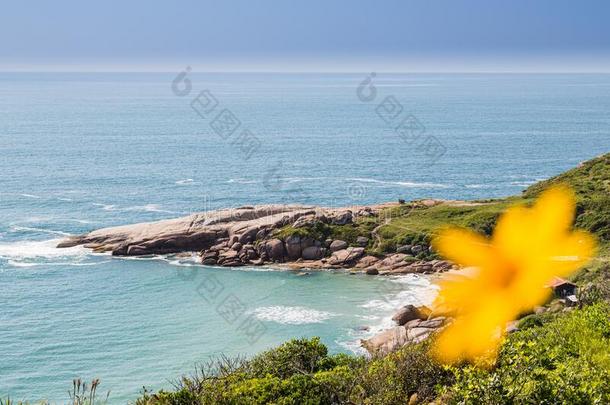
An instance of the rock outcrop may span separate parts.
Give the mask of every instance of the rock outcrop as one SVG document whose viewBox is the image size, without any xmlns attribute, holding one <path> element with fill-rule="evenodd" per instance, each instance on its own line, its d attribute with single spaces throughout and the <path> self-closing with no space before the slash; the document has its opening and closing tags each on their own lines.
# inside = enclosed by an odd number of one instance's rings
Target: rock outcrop
<svg viewBox="0 0 610 405">
<path fill-rule="evenodd" d="M 417 343 L 426 339 L 435 332 L 443 328 L 448 321 L 444 316 L 424 320 L 417 318 L 411 320 L 403 325 L 396 326 L 392 328 L 385 330 L 370 338 L 361 341 L 362 346 L 372 355 L 380 355 L 389 353 L 409 343 Z"/>
<path fill-rule="evenodd" d="M 404 306 L 397 311 L 392 318 L 399 326 L 405 325 L 407 322 L 418 319 L 421 320 L 427 319 L 429 311 L 421 311 L 418 307 L 409 304 Z"/>
<path fill-rule="evenodd" d="M 174 253 L 186 251 L 200 251 L 229 240 L 231 246 L 235 243 L 247 244 L 267 235 L 269 230 L 293 223 L 303 216 L 322 214 L 325 210 L 311 206 L 291 205 L 263 205 L 265 206 L 245 207 L 193 214 L 189 216 L 175 219 L 100 229 L 84 235 L 69 238 L 61 242 L 57 247 L 69 247 L 81 244 L 97 251 L 111 251 L 113 255 L 121 256 Z"/>
<path fill-rule="evenodd" d="M 360 215 L 365 216 L 376 215 L 388 205 L 333 209 L 299 205 L 265 205 L 242 207 L 195 214 L 181 218 L 101 229 L 79 236 L 71 237 L 61 242 L 58 247 L 67 247 L 83 245 L 98 252 L 109 252 L 118 256 L 137 256 L 155 254 L 170 254 L 184 252 L 199 252 L 203 264 L 229 267 L 278 263 L 285 263 L 294 268 L 318 268 L 323 269 L 352 268 L 370 275 L 443 272 L 452 268 L 450 263 L 438 260 L 428 261 L 418 260 L 409 253 L 392 253 L 379 257 L 365 254 L 371 235 L 359 235 L 350 242 L 338 239 L 315 240 L 312 236 L 300 236 L 312 234 L 305 227 L 322 224 L 351 226 L 351 222 Z M 296 230 L 287 236 L 279 231 L 288 225 Z M 415 248 L 409 245 L 409 252 Z"/>
</svg>

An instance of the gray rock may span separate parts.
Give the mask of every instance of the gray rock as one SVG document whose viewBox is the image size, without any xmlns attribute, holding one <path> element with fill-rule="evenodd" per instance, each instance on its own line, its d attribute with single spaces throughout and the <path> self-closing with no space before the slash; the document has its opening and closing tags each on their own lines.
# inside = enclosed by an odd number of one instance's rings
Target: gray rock
<svg viewBox="0 0 610 405">
<path fill-rule="evenodd" d="M 223 252 L 221 253 L 218 259 L 219 262 L 223 262 L 229 260 L 234 260 L 238 258 L 238 252 L 234 250 L 229 250 L 225 252 Z"/>
<path fill-rule="evenodd" d="M 323 256 L 321 248 L 316 246 L 311 246 L 302 250 L 302 258 L 305 260 L 318 260 L 322 258 Z"/>
<path fill-rule="evenodd" d="M 127 249 L 127 255 L 130 256 L 144 255 L 147 254 L 147 250 L 145 246 L 135 245 L 130 245 Z"/>
<path fill-rule="evenodd" d="M 368 243 L 369 239 L 366 237 L 362 236 L 358 236 L 356 242 L 357 245 L 361 247 L 366 247 Z"/>
<path fill-rule="evenodd" d="M 306 215 L 299 218 L 294 222 L 292 226 L 295 228 L 298 228 L 312 226 L 317 222 L 315 215 L 311 214 L 310 215 Z"/>
<path fill-rule="evenodd" d="M 293 235 L 286 238 L 286 254 L 290 260 L 295 260 L 301 257 L 301 238 L 297 235 Z"/>
<path fill-rule="evenodd" d="M 404 324 L 404 327 L 407 329 L 416 327 L 422 322 L 424 322 L 420 319 L 414 319 Z"/>
<path fill-rule="evenodd" d="M 361 341 L 363 347 L 371 354 L 387 354 L 403 346 L 408 341 L 406 329 L 400 325 L 391 329 L 386 330 L 376 335 L 369 339 Z"/>
<path fill-rule="evenodd" d="M 221 243 L 216 244 L 212 246 L 207 250 L 209 251 L 220 251 L 228 246 L 226 244 L 225 242 L 221 242 Z"/>
<path fill-rule="evenodd" d="M 355 267 L 358 268 L 368 268 L 374 266 L 378 261 L 379 263 L 379 259 L 373 256 L 369 255 L 359 258 L 358 262 Z"/>
<path fill-rule="evenodd" d="M 283 242 L 279 239 L 272 239 L 267 241 L 265 245 L 266 249 L 266 253 L 270 260 L 275 261 L 283 261 L 285 254 L 285 250 Z"/>
<path fill-rule="evenodd" d="M 416 255 L 425 250 L 425 247 L 421 245 L 414 245 L 411 249 L 412 253 Z"/>
<path fill-rule="evenodd" d="M 399 246 L 396 250 L 397 253 L 403 253 L 407 254 L 411 253 L 412 245 L 401 245 L 403 246 Z"/>
<path fill-rule="evenodd" d="M 431 328 L 436 329 L 442 326 L 445 320 L 444 316 L 422 321 L 416 326 L 420 327 L 425 328 Z"/>
<path fill-rule="evenodd" d="M 330 218 L 331 223 L 337 225 L 344 225 L 352 222 L 353 217 L 352 216 L 352 212 L 349 210 L 344 210 L 346 211 L 341 211 L 333 213 Z"/>
<path fill-rule="evenodd" d="M 257 232 L 259 231 L 258 227 L 255 226 L 245 230 L 239 237 L 238 240 L 239 243 L 246 244 L 253 242 L 256 238 Z"/>
<path fill-rule="evenodd" d="M 235 242 L 231 247 L 231 249 L 239 252 L 242 248 L 243 244 L 239 242 Z"/>
<path fill-rule="evenodd" d="M 345 249 L 348 247 L 348 243 L 344 241 L 340 240 L 335 240 L 331 242 L 330 246 L 329 246 L 331 251 L 334 252 Z"/>
<path fill-rule="evenodd" d="M 216 259 L 218 257 L 219 253 L 218 251 L 213 251 L 207 250 L 209 251 L 205 251 L 202 255 L 202 258 L 205 259 L 212 258 Z"/>
<path fill-rule="evenodd" d="M 309 247 L 314 246 L 316 241 L 313 238 L 307 237 L 303 238 L 301 240 L 300 246 L 301 244 L 301 250 L 302 250 Z"/>
<path fill-rule="evenodd" d="M 229 261 L 224 261 L 221 265 L 224 267 L 239 267 L 244 265 L 244 263 L 238 260 L 227 260 Z"/>
<path fill-rule="evenodd" d="M 378 275 L 379 273 L 378 269 L 373 267 L 370 267 L 366 269 L 366 274 L 369 275 Z"/>
<path fill-rule="evenodd" d="M 412 320 L 419 319 L 426 319 L 427 317 L 418 310 L 418 308 L 413 305 L 409 304 L 401 308 L 396 312 L 392 318 L 398 325 L 404 325 L 408 322 Z"/>
<path fill-rule="evenodd" d="M 257 240 L 261 240 L 265 238 L 268 232 L 266 229 L 261 229 L 256 233 L 255 238 Z"/>
<path fill-rule="evenodd" d="M 406 334 L 408 342 L 416 343 L 420 342 L 428 338 L 430 335 L 434 330 L 434 329 L 427 328 L 423 328 L 415 327 L 416 328 L 411 328 L 406 330 Z"/>
<path fill-rule="evenodd" d="M 205 258 L 202 260 L 202 264 L 207 265 L 213 265 L 217 264 L 217 259 L 214 257 L 207 257 L 209 258 Z"/>
<path fill-rule="evenodd" d="M 346 249 L 340 250 L 333 253 L 328 262 L 329 264 L 334 265 L 350 265 L 358 259 L 363 256 L 364 252 L 364 248 L 350 248 L 352 247 Z"/>
</svg>

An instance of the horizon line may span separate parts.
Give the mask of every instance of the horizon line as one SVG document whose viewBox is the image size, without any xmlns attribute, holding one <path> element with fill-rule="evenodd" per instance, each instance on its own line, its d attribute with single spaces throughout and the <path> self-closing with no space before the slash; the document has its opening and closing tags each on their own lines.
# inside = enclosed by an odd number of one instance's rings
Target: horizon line
<svg viewBox="0 0 610 405">
<path fill-rule="evenodd" d="M 578 74 L 610 74 L 610 69 L 606 70 L 500 70 L 416 70 L 412 71 L 402 70 L 388 70 L 374 69 L 372 70 L 263 70 L 191 70 L 189 74 L 369 74 L 373 72 L 379 74 L 499 74 Z M 170 69 L 156 70 L 120 69 L 82 70 L 67 70 L 31 69 L 17 70 L 13 69 L 7 70 L 0 69 L 0 74 L 46 73 L 80 73 L 78 74 L 88 73 L 169 73 L 174 74 L 184 69 L 168 70 Z"/>
</svg>

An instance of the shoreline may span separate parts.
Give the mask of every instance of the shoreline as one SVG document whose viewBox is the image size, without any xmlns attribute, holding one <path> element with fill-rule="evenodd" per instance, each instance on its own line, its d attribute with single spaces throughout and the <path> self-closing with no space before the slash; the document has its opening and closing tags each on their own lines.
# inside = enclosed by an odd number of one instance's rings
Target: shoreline
<svg viewBox="0 0 610 405">
<path fill-rule="evenodd" d="M 343 271 L 349 274 L 357 274 L 386 276 L 429 275 L 431 284 L 435 284 L 438 275 L 458 269 L 452 263 L 436 258 L 431 247 L 423 243 L 398 245 L 392 252 L 380 252 L 375 250 L 378 229 L 390 220 L 383 216 L 387 209 L 409 207 L 404 202 L 377 205 L 334 209 L 310 206 L 281 205 L 248 206 L 235 209 L 194 214 L 187 217 L 100 229 L 83 235 L 70 237 L 61 241 L 57 248 L 81 246 L 98 253 L 110 253 L 114 256 L 129 258 L 173 255 L 172 259 L 188 258 L 203 266 L 222 268 L 254 267 L 267 268 L 271 271 L 290 271 L 305 275 L 312 271 Z M 378 329 L 374 334 L 360 340 L 360 346 L 372 355 L 389 352 L 409 342 L 417 342 L 425 339 L 444 325 L 446 320 L 444 316 L 432 315 L 428 307 L 406 304 L 407 300 L 394 304 L 393 327 L 387 315 L 380 315 L 380 325 L 362 325 L 363 330 Z M 440 200 L 425 200 L 416 203 L 427 207 L 448 203 Z M 364 229 L 359 228 L 359 223 L 375 220 L 375 226 Z M 346 241 L 319 229 L 333 231 L 338 235 L 347 235 L 352 240 Z M 388 300 L 383 295 L 378 300 Z M 397 295 L 404 290 L 393 292 Z M 466 206 L 474 203 L 464 202 Z"/>
</svg>

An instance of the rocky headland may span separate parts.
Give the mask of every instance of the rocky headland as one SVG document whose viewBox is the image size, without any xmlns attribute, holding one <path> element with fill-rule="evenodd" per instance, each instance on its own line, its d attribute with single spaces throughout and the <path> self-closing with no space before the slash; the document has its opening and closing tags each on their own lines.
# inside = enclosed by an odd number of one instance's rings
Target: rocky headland
<svg viewBox="0 0 610 405">
<path fill-rule="evenodd" d="M 416 258 L 432 251 L 430 246 L 419 244 L 413 245 L 405 244 L 396 247 L 394 252 L 374 253 L 375 230 L 352 237 L 353 241 L 346 241 L 338 238 L 324 237 L 324 233 L 310 232 L 321 227 L 344 227 L 353 229 L 357 219 L 378 217 L 383 210 L 399 204 L 384 204 L 380 205 L 345 208 L 327 208 L 297 205 L 272 205 L 250 206 L 194 214 L 180 218 L 100 229 L 87 234 L 68 238 L 59 244 L 60 248 L 82 245 L 97 252 L 110 252 L 116 256 L 139 256 L 155 254 L 173 254 L 183 252 L 199 252 L 202 264 L 230 267 L 250 265 L 280 265 L 295 269 L 331 269 L 348 268 L 374 275 L 382 274 L 434 273 L 447 271 L 453 267 L 451 263 L 436 259 L 427 260 Z"/>
</svg>

